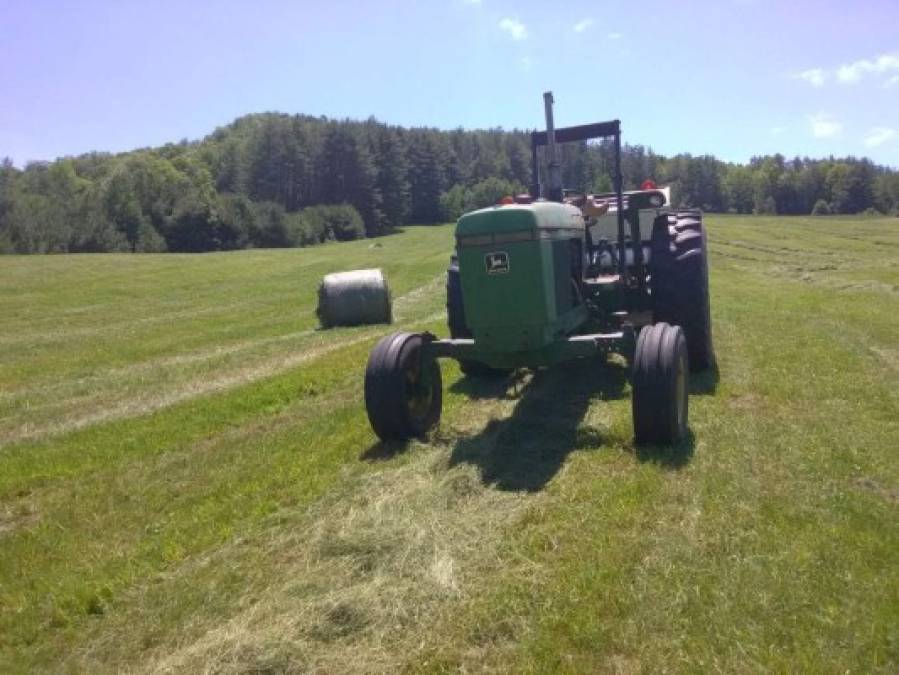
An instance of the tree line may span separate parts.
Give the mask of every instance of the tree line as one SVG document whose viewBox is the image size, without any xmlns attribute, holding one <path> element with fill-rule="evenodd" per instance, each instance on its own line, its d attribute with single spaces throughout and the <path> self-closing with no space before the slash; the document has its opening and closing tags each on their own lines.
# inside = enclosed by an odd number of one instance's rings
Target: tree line
<svg viewBox="0 0 899 675">
<path fill-rule="evenodd" d="M 529 135 L 523 131 L 404 128 L 379 123 L 268 113 L 243 116 L 200 141 L 179 143 L 118 154 L 93 153 L 46 162 L 31 162 L 20 171 L 7 159 L 0 164 L 0 252 L 208 251 L 258 247 L 306 246 L 321 242 L 384 235 L 407 223 L 429 224 L 452 220 L 465 211 L 494 203 L 501 196 L 526 189 L 532 182 Z M 635 188 L 647 178 L 672 186 L 673 203 L 718 212 L 787 214 L 880 212 L 899 215 L 899 173 L 862 158 L 788 159 L 780 155 L 753 158 L 747 165 L 727 163 L 710 156 L 660 156 L 642 145 L 625 145 L 622 158 L 625 189 Z M 611 147 L 602 143 L 562 145 L 564 186 L 595 192 L 611 191 Z M 543 174 L 546 164 L 541 153 L 538 171 Z"/>
</svg>

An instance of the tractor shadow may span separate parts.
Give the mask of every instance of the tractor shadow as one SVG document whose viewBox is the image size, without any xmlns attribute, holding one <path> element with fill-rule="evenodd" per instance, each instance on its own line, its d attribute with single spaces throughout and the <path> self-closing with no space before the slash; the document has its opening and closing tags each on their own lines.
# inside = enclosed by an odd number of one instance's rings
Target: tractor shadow
<svg viewBox="0 0 899 675">
<path fill-rule="evenodd" d="M 464 377 L 455 382 L 449 389 L 454 393 L 460 393 L 473 400 L 497 399 L 509 396 L 517 398 L 517 393 L 523 386 L 526 377 L 524 371 L 518 370 L 504 376 L 488 377 Z M 360 453 L 360 460 L 374 462 L 392 459 L 406 451 L 410 445 L 410 441 L 383 441 L 379 440 Z"/>
<path fill-rule="evenodd" d="M 571 451 L 600 447 L 608 440 L 598 428 L 581 424 L 593 400 L 616 400 L 625 397 L 628 380 L 628 367 L 622 364 L 597 360 L 579 360 L 536 372 L 528 383 L 524 370 L 498 377 L 464 377 L 456 381 L 449 390 L 475 400 L 518 398 L 512 414 L 504 419 L 492 419 L 478 434 L 457 440 L 451 452 L 450 466 L 466 463 L 479 467 L 482 481 L 501 490 L 535 492 L 541 490 L 558 473 Z M 657 445 L 633 446 L 634 457 L 641 463 L 652 463 L 669 470 L 679 470 L 692 460 L 695 448 L 695 436 L 689 429 L 687 437 L 676 445 Z M 409 446 L 408 442 L 378 441 L 362 452 L 360 458 L 365 461 L 389 460 L 405 452 Z M 717 366 L 690 376 L 690 395 L 709 395 L 715 392 L 719 377 Z"/>
<path fill-rule="evenodd" d="M 602 432 L 594 427 L 581 425 L 592 400 L 613 400 L 623 397 L 627 381 L 627 370 L 623 365 L 586 360 L 581 360 L 538 371 L 523 389 L 511 415 L 504 419 L 493 419 L 476 435 L 458 440 L 451 453 L 450 466 L 466 463 L 478 466 L 483 482 L 503 490 L 532 492 L 540 490 L 556 475 L 570 452 L 602 445 L 605 440 Z M 503 397 L 510 385 L 510 378 L 487 379 L 464 378 L 454 386 L 454 390 L 476 398 Z"/>
<path fill-rule="evenodd" d="M 389 460 L 403 453 L 408 449 L 409 441 L 383 441 L 379 440 L 364 450 L 360 455 L 361 461 L 374 462 Z"/>
<path fill-rule="evenodd" d="M 692 459 L 695 449 L 695 438 L 692 430 L 688 428 L 686 438 L 674 445 L 649 445 L 635 446 L 635 457 L 642 463 L 649 462 L 670 470 L 677 470 L 687 465 Z"/>
<path fill-rule="evenodd" d="M 506 375 L 486 376 L 481 377 L 475 376 L 466 376 L 459 379 L 449 388 L 451 392 L 464 395 L 471 400 L 478 400 L 508 398 L 518 398 L 519 394 L 526 386 L 527 372 L 523 370 L 516 370 Z"/>
<path fill-rule="evenodd" d="M 714 395 L 717 389 L 720 378 L 720 371 L 716 362 L 712 366 L 703 371 L 691 374 L 689 386 L 689 391 L 690 395 Z"/>
</svg>

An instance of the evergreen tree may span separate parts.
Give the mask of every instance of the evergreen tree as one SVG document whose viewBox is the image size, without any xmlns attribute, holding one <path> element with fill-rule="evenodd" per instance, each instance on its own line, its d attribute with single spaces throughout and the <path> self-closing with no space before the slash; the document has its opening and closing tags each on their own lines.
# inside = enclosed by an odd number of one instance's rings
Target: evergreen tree
<svg viewBox="0 0 899 675">
<path fill-rule="evenodd" d="M 363 219 L 368 237 L 383 234 L 383 215 L 381 211 L 381 195 L 377 186 L 378 174 L 369 150 L 360 132 L 347 123 L 333 123 L 326 134 L 317 169 L 321 182 L 319 198 L 322 203 L 329 204 L 350 203 L 357 209 Z"/>
<path fill-rule="evenodd" d="M 216 179 L 216 187 L 218 191 L 226 193 L 246 193 L 249 179 L 249 170 L 247 164 L 247 152 L 245 143 L 236 138 L 231 138 L 222 145 L 218 155 L 215 159 Z"/>
<path fill-rule="evenodd" d="M 441 221 L 440 198 L 445 186 L 443 165 L 438 148 L 431 135 L 425 132 L 420 132 L 411 135 L 409 139 L 409 169 L 408 180 L 411 191 L 411 208 L 410 217 L 413 223 L 433 223 Z"/>
<path fill-rule="evenodd" d="M 509 179 L 519 184 L 527 186 L 531 186 L 531 156 L 528 141 L 524 139 L 522 134 L 514 133 L 508 136 L 506 150 L 509 160 L 509 164 L 510 172 Z"/>
<path fill-rule="evenodd" d="M 11 159 L 7 157 L 0 164 L 0 253 L 11 253 L 16 250 L 11 231 L 11 223 L 16 204 L 17 186 L 18 173 L 13 164 Z"/>
<path fill-rule="evenodd" d="M 834 213 L 849 213 L 852 206 L 852 195 L 850 169 L 845 163 L 836 163 L 830 169 L 827 174 L 826 180 L 827 200 L 830 204 Z"/>
<path fill-rule="evenodd" d="M 405 222 L 411 207 L 410 195 L 409 172 L 405 145 L 398 132 L 383 125 L 378 125 L 372 132 L 374 136 L 375 162 L 377 169 L 377 188 L 382 198 L 383 226 L 386 231 L 399 227 Z"/>
</svg>

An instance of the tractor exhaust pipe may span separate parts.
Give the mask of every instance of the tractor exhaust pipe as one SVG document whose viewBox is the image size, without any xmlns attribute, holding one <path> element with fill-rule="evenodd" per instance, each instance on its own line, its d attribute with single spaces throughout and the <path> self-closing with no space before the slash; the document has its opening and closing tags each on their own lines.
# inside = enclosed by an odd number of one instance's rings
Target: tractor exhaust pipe
<svg viewBox="0 0 899 675">
<path fill-rule="evenodd" d="M 547 198 L 552 201 L 563 202 L 561 167 L 556 144 L 553 115 L 553 105 L 554 101 L 552 92 L 544 92 L 544 97 L 547 137 L 548 176 L 547 181 Z"/>
</svg>

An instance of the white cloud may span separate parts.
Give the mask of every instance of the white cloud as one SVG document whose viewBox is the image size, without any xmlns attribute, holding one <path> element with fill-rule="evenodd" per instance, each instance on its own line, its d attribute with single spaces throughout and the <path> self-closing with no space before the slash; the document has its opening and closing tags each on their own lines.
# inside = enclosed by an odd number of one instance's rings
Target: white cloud
<svg viewBox="0 0 899 675">
<path fill-rule="evenodd" d="M 786 130 L 786 127 L 776 126 L 770 129 L 770 134 L 774 136 L 775 136 L 783 134 Z"/>
<path fill-rule="evenodd" d="M 481 0 L 463 0 L 466 4 L 475 5 L 479 5 L 481 4 Z"/>
<path fill-rule="evenodd" d="M 503 18 L 499 23 L 500 29 L 506 32 L 515 40 L 525 40 L 528 36 L 527 28 L 524 24 L 516 19 L 508 18 Z"/>
<path fill-rule="evenodd" d="M 592 18 L 584 18 L 576 23 L 573 27 L 573 30 L 578 33 L 582 33 L 588 28 L 593 25 L 594 21 Z"/>
<path fill-rule="evenodd" d="M 838 122 L 830 115 L 826 113 L 819 113 L 808 117 L 812 133 L 817 138 L 825 138 L 834 136 L 840 133 L 843 127 L 842 123 Z"/>
<path fill-rule="evenodd" d="M 521 67 L 525 72 L 529 72 L 533 66 L 532 61 L 530 57 L 524 56 L 520 61 Z"/>
<path fill-rule="evenodd" d="M 899 54 L 882 54 L 873 60 L 861 59 L 849 64 L 845 64 L 839 67 L 836 71 L 836 76 L 838 81 L 845 84 L 854 83 L 860 80 L 863 75 L 869 73 L 884 73 L 895 70 L 899 70 Z"/>
<path fill-rule="evenodd" d="M 818 68 L 811 69 L 808 69 L 793 76 L 794 78 L 803 80 L 815 87 L 819 87 L 823 86 L 828 76 L 827 72 L 825 70 Z"/>
<path fill-rule="evenodd" d="M 612 40 L 616 40 L 621 38 L 622 37 L 621 33 L 613 32 L 608 34 L 608 39 Z"/>
<path fill-rule="evenodd" d="M 873 59 L 862 59 L 842 65 L 832 71 L 821 68 L 810 68 L 793 75 L 793 79 L 801 79 L 815 87 L 821 87 L 833 77 L 839 84 L 853 84 L 859 82 L 866 74 L 888 74 L 894 71 L 899 71 L 899 52 L 882 54 Z M 899 75 L 893 75 L 883 82 L 882 86 L 886 88 L 899 83 Z"/>
<path fill-rule="evenodd" d="M 887 142 L 894 140 L 899 134 L 895 129 L 884 127 L 874 127 L 865 138 L 864 143 L 867 147 L 871 148 L 879 146 Z"/>
</svg>

